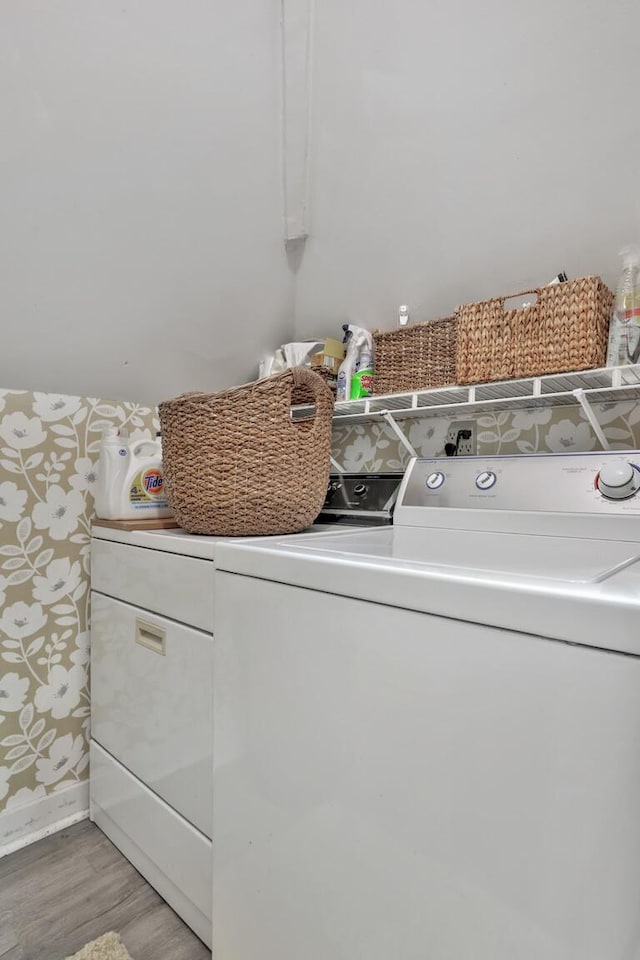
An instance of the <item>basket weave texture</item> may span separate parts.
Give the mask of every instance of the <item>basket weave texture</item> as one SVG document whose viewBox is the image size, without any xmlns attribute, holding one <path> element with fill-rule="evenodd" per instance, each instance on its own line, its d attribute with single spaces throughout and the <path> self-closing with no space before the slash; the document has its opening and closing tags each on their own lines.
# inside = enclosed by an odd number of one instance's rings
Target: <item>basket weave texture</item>
<svg viewBox="0 0 640 960">
<path fill-rule="evenodd" d="M 374 331 L 375 359 L 375 373 L 373 391 L 376 395 L 448 386 L 456 383 L 456 346 L 457 322 L 455 317 L 448 317 L 400 328 L 393 331 Z"/>
<path fill-rule="evenodd" d="M 305 368 L 294 368 L 268 378 L 214 394 L 187 394 L 159 405 L 163 452 L 163 464 L 167 496 L 179 524 L 191 533 L 231 536 L 251 536 L 294 533 L 305 529 L 315 520 L 325 500 L 329 475 L 333 398 L 329 388 L 320 376 Z M 301 418 L 292 419 L 292 406 L 313 404 L 316 410 Z"/>
<path fill-rule="evenodd" d="M 519 309 L 505 310 L 506 296 L 458 307 L 457 383 L 472 384 L 506 379 L 531 377 L 604 366 L 606 361 L 607 339 L 613 300 L 613 294 L 599 277 L 592 276 L 522 292 L 513 296 L 535 293 L 538 299 L 532 305 Z"/>
</svg>

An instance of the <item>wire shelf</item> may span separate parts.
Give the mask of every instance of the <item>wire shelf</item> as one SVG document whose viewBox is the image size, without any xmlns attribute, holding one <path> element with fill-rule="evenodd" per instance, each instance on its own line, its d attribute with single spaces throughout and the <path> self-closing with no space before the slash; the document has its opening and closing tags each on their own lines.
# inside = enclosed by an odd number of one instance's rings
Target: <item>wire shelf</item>
<svg viewBox="0 0 640 960">
<path fill-rule="evenodd" d="M 581 391 L 589 403 L 608 403 L 640 399 L 640 365 L 606 368 L 532 378 L 461 387 L 456 386 L 427 390 L 378 396 L 336 403 L 333 422 L 337 425 L 382 418 L 389 412 L 396 419 L 425 416 L 444 416 L 452 412 L 471 413 L 494 410 L 530 408 L 544 406 L 576 405 L 579 401 L 575 391 Z"/>
</svg>

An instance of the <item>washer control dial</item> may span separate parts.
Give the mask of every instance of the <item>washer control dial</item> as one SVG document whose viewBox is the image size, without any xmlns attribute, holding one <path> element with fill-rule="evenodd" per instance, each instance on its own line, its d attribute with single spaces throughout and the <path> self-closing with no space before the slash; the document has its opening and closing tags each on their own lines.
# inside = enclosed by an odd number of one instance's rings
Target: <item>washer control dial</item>
<svg viewBox="0 0 640 960">
<path fill-rule="evenodd" d="M 631 463 L 624 461 L 605 463 L 596 477 L 596 486 L 599 491 L 606 499 L 615 500 L 625 499 L 635 495 L 640 487 L 640 473 Z"/>
<path fill-rule="evenodd" d="M 430 474 L 426 479 L 425 483 L 427 488 L 431 490 L 435 490 L 440 488 L 444 484 L 445 478 L 444 473 L 437 471 Z"/>
<path fill-rule="evenodd" d="M 495 473 L 491 471 L 484 471 L 476 476 L 476 487 L 481 490 L 489 490 L 497 483 L 497 477 Z"/>
</svg>

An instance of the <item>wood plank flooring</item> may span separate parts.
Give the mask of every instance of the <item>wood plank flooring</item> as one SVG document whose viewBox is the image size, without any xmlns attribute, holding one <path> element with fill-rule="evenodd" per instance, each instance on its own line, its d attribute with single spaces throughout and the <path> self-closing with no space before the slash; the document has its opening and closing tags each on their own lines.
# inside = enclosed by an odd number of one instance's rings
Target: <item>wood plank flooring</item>
<svg viewBox="0 0 640 960">
<path fill-rule="evenodd" d="M 87 820 L 0 860 L 0 960 L 60 960 L 76 952 L 87 942 L 110 930 L 118 932 L 134 960 L 210 960 L 211 953 L 101 832 Z"/>
</svg>

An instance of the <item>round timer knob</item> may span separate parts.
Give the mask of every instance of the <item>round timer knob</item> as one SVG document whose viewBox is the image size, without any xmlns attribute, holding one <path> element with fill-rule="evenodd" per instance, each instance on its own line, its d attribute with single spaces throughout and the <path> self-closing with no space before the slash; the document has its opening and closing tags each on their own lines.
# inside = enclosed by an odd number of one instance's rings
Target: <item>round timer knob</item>
<svg viewBox="0 0 640 960">
<path fill-rule="evenodd" d="M 601 469 L 597 479 L 597 488 L 605 498 L 614 500 L 627 498 L 632 496 L 638 491 L 638 474 L 633 465 L 627 462 L 613 462 L 605 464 Z"/>
</svg>

